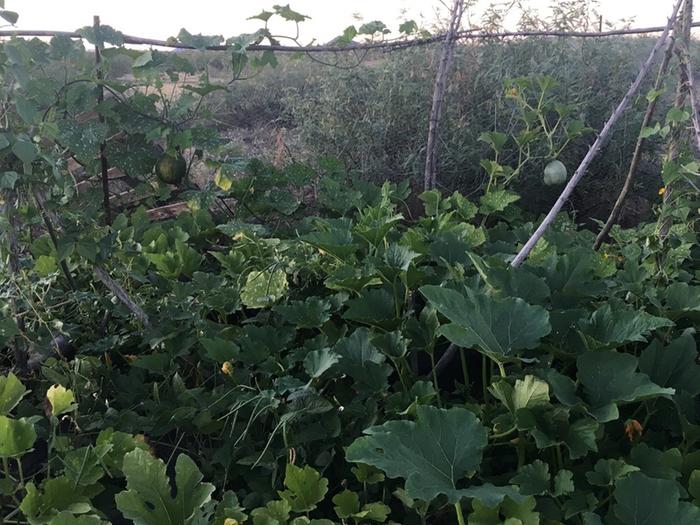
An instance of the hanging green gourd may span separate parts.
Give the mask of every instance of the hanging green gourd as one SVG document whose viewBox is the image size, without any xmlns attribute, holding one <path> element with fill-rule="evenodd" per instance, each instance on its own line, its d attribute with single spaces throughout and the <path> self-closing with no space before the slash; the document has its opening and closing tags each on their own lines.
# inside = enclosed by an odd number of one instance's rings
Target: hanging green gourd
<svg viewBox="0 0 700 525">
<path fill-rule="evenodd" d="M 560 160 L 553 160 L 548 163 L 544 170 L 544 174 L 543 181 L 546 186 L 561 185 L 565 183 L 567 179 L 567 170 L 565 165 Z"/>
</svg>

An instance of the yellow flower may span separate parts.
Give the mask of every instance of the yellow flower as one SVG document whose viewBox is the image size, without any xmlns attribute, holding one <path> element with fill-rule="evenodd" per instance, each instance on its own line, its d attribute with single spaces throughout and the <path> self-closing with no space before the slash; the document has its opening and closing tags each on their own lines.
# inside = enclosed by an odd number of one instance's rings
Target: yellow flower
<svg viewBox="0 0 700 525">
<path fill-rule="evenodd" d="M 507 90 L 506 91 L 506 97 L 509 98 L 517 98 L 519 93 L 517 87 L 513 87 Z"/>
<path fill-rule="evenodd" d="M 244 238 L 244 234 L 242 232 L 238 232 L 233 236 L 233 240 L 235 241 L 239 241 L 243 239 Z"/>
<path fill-rule="evenodd" d="M 662 196 L 666 193 L 666 189 L 665 187 L 661 187 L 658 191 L 658 195 Z"/>
<path fill-rule="evenodd" d="M 604 252 L 603 254 L 603 258 L 607 260 L 610 256 L 607 252 Z"/>
<path fill-rule="evenodd" d="M 227 361 L 222 364 L 221 370 L 224 374 L 228 375 L 232 373 L 233 369 L 233 364 L 229 361 Z"/>
<path fill-rule="evenodd" d="M 224 521 L 224 525 L 239 525 L 239 521 L 233 518 L 226 518 Z"/>
</svg>

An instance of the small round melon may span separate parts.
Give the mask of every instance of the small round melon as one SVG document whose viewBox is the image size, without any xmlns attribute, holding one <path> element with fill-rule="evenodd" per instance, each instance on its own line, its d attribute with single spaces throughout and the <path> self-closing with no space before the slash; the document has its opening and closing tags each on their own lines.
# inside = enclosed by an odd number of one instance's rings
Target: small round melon
<svg viewBox="0 0 700 525">
<path fill-rule="evenodd" d="M 155 168 L 155 172 L 158 178 L 163 182 L 169 184 L 178 184 L 185 176 L 187 169 L 187 165 L 185 159 L 179 154 L 176 156 L 165 154 L 157 161 Z"/>
<path fill-rule="evenodd" d="M 565 165 L 560 160 L 553 160 L 547 164 L 544 170 L 544 175 L 543 180 L 544 184 L 548 186 L 565 184 L 567 177 L 567 170 Z"/>
</svg>

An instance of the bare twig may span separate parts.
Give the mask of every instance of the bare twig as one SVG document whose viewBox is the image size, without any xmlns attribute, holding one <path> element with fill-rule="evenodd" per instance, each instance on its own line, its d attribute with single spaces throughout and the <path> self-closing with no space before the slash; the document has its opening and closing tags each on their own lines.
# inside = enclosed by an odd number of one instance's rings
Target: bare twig
<svg viewBox="0 0 700 525">
<path fill-rule="evenodd" d="M 134 302 L 123 288 L 109 276 L 109 274 L 97 264 L 93 269 L 95 276 L 130 310 L 143 324 L 146 328 L 150 327 L 150 322 L 148 317 L 141 307 Z"/>
<path fill-rule="evenodd" d="M 447 77 L 453 61 L 457 30 L 461 22 L 465 6 L 463 0 L 455 0 L 450 12 L 451 16 L 449 28 L 445 38 L 435 80 L 429 124 L 429 128 L 426 149 L 426 156 L 424 176 L 424 189 L 427 191 L 434 188 L 436 184 L 437 168 L 437 152 L 439 127 L 447 84 Z"/>
<path fill-rule="evenodd" d="M 649 71 L 659 49 L 663 46 L 676 19 L 679 10 L 684 0 L 678 0 L 663 32 L 656 42 L 648 57 L 642 66 L 635 80 L 611 116 L 605 124 L 599 135 L 557 200 L 540 225 L 513 260 L 511 266 L 516 267 L 521 265 L 548 228 L 554 221 L 562 208 L 587 170 L 594 158 L 602 148 L 610 136 L 613 128 L 630 103 Z"/>
<path fill-rule="evenodd" d="M 56 250 L 59 250 L 58 238 L 52 222 L 45 208 L 43 197 L 40 192 L 35 190 L 33 193 L 34 198 L 48 232 L 50 238 Z M 77 291 L 77 287 L 65 260 L 61 260 L 60 265 L 70 287 L 73 291 Z"/>
<path fill-rule="evenodd" d="M 648 103 L 646 111 L 644 115 L 632 158 L 625 181 L 616 201 L 606 222 L 597 237 L 594 244 L 594 250 L 598 250 L 607 237 L 610 231 L 616 222 L 619 216 L 626 198 L 633 185 L 645 141 L 644 132 L 649 125 L 654 114 L 658 100 L 658 96 L 654 96 Z M 669 40 L 662 64 L 661 64 L 653 90 L 658 91 L 662 86 L 670 64 L 675 44 L 675 35 L 672 35 Z"/>
</svg>

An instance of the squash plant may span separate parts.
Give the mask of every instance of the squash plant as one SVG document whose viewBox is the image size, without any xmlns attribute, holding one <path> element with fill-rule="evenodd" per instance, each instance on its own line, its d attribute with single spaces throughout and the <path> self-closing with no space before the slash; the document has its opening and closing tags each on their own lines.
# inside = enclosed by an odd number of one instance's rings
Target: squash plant
<svg viewBox="0 0 700 525">
<path fill-rule="evenodd" d="M 5 128 L 0 135 L 0 188 L 3 192 L 0 333 L 4 370 L 0 378 L 0 515 L 12 523 L 91 523 L 270 525 L 399 523 L 406 524 L 692 524 L 700 522 L 700 369 L 695 328 L 700 310 L 696 196 L 684 193 L 673 226 L 662 244 L 653 223 L 615 230 L 601 253 L 589 250 L 594 236 L 565 215 L 559 218 L 521 268 L 507 266 L 531 232 L 533 219 L 507 184 L 528 161 L 550 161 L 585 130 L 568 109 L 557 107 L 551 79 L 517 80 L 510 88 L 523 127 L 516 136 L 518 162 L 501 158 L 507 139 L 494 132 L 484 137 L 494 150 L 492 182 L 478 200 L 432 191 L 416 196 L 424 210 L 414 219 L 408 212 L 409 184 L 372 185 L 331 158 L 277 168 L 257 159 L 230 158 L 219 146 L 223 139 L 196 108 L 218 86 L 181 55 L 149 51 L 136 53 L 132 81 L 98 77 L 80 42 L 58 37 L 50 41 L 10 39 L 1 53 Z M 78 191 L 67 161 L 80 163 L 89 177 L 101 173 L 100 152 L 137 182 L 144 206 L 114 210 L 108 222 L 99 191 Z M 249 68 L 274 64 L 274 54 L 246 55 L 246 43 L 273 40 L 266 23 L 274 15 L 298 24 L 305 18 L 284 5 L 258 15 L 265 28 L 229 41 L 236 79 Z M 181 153 L 189 167 L 198 161 L 212 176 L 206 187 L 172 187 L 155 181 L 152 171 L 159 158 Z M 106 74 L 112 57 L 128 51 L 119 32 L 104 26 L 80 30 L 87 42 L 102 49 Z M 146 210 L 176 192 L 189 209 L 174 219 L 154 221 Z M 222 39 L 182 32 L 179 42 L 201 49 Z M 176 84 L 193 75 L 180 98 L 167 96 L 166 79 Z M 78 350 L 73 358 L 59 352 L 58 335 Z M 374 22 L 358 32 L 376 36 L 386 28 Z M 96 86 L 109 92 L 104 102 L 97 103 Z M 684 175 L 698 172 L 693 163 L 683 162 Z M 94 278 L 105 272 L 118 287 Z"/>
</svg>

